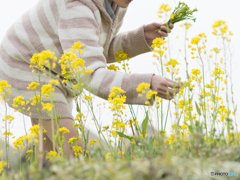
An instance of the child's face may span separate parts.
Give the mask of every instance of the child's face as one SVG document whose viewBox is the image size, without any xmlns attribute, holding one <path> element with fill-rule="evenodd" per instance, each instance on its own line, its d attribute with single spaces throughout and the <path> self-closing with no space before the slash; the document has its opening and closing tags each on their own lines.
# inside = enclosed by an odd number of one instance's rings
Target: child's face
<svg viewBox="0 0 240 180">
<path fill-rule="evenodd" d="M 110 2 L 114 1 L 119 7 L 124 8 L 128 7 L 129 3 L 133 0 L 109 0 L 109 2 Z"/>
</svg>

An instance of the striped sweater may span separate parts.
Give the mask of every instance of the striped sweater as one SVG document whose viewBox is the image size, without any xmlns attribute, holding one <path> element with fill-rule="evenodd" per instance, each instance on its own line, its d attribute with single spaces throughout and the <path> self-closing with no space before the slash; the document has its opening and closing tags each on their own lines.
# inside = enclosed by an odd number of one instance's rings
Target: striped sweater
<svg viewBox="0 0 240 180">
<path fill-rule="evenodd" d="M 107 99 L 112 87 L 120 87 L 126 91 L 126 104 L 145 104 L 146 99 L 138 97 L 136 87 L 143 82 L 150 83 L 153 74 L 129 74 L 111 71 L 106 68 L 107 63 L 115 62 L 115 53 L 119 51 L 124 51 L 130 58 L 140 54 L 151 50 L 146 41 L 144 35 L 144 26 L 132 31 L 117 34 L 123 22 L 123 18 L 127 9 L 118 7 L 114 2 L 112 7 L 115 17 L 113 21 L 106 10 L 105 0 L 40 0 L 37 4 L 24 14 L 10 27 L 2 41 L 0 48 L 0 80 L 7 80 L 12 86 L 12 96 L 9 105 L 11 106 L 13 98 L 20 95 L 26 100 L 30 100 L 34 95 L 34 91 L 26 88 L 31 82 L 38 79 L 37 74 L 32 73 L 29 67 L 31 57 L 35 54 L 47 49 L 55 52 L 58 60 L 63 53 L 69 51 L 74 42 L 80 42 L 84 44 L 86 51 L 83 57 L 85 61 L 85 68 L 94 70 L 88 85 L 91 85 L 91 92 L 104 99 Z M 56 94 L 54 98 L 54 102 L 58 112 L 62 113 L 64 117 L 71 117 L 71 104 L 73 97 L 73 93 L 66 85 L 62 83 L 55 88 Z M 59 63 L 54 70 L 54 74 L 61 74 L 61 67 Z M 50 77 L 46 76 L 42 76 L 42 83 L 48 83 Z M 38 117 L 38 112 L 32 107 L 32 117 Z M 46 119 L 50 118 L 45 112 Z M 46 99 L 42 100 L 46 102 L 50 100 Z"/>
</svg>

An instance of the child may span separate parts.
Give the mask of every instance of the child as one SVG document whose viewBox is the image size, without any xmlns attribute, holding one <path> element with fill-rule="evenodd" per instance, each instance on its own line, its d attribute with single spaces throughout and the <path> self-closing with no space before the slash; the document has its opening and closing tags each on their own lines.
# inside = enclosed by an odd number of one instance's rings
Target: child
<svg viewBox="0 0 240 180">
<path fill-rule="evenodd" d="M 37 4 L 19 18 L 9 29 L 3 39 L 0 49 L 0 80 L 5 80 L 12 86 L 11 91 L 11 97 L 8 104 L 12 107 L 13 98 L 17 96 L 21 96 L 30 101 L 35 91 L 27 88 L 27 86 L 38 79 L 37 73 L 32 73 L 32 69 L 29 67 L 31 57 L 35 54 L 47 50 L 54 51 L 58 60 L 64 52 L 68 52 L 71 48 L 74 42 L 80 42 L 84 44 L 85 51 L 83 59 L 85 61 L 85 67 L 94 71 L 91 76 L 89 83 L 91 87 L 91 92 L 104 99 L 107 99 L 113 86 L 120 87 L 126 91 L 126 104 L 145 104 L 146 99 L 138 97 L 136 92 L 136 88 L 140 83 L 145 82 L 151 84 L 151 89 L 156 90 L 159 96 L 166 99 L 172 99 L 173 97 L 173 88 L 173 82 L 170 80 L 152 73 L 148 74 L 127 74 L 116 72 L 106 69 L 106 64 L 115 62 L 115 53 L 119 51 L 124 51 L 130 58 L 140 54 L 150 51 L 152 42 L 156 37 L 166 37 L 170 29 L 163 25 L 155 23 L 139 27 L 138 29 L 116 35 L 122 25 L 124 15 L 131 0 L 40 0 Z M 62 115 L 61 122 L 61 127 L 66 127 L 70 132 L 65 134 L 65 142 L 64 149 L 68 159 L 73 155 L 67 142 L 72 137 L 78 136 L 74 127 L 74 119 L 71 113 L 72 109 L 73 93 L 62 81 L 64 79 L 59 79 L 60 83 L 54 87 L 55 91 L 54 103 L 57 114 Z M 48 151 L 53 150 L 52 139 L 52 130 L 51 119 L 45 111 L 41 111 L 41 118 L 43 120 L 43 125 L 47 132 L 44 135 L 46 141 L 43 146 L 44 150 Z M 31 116 L 32 125 L 39 123 L 39 113 L 34 105 L 30 110 L 32 114 L 26 113 L 24 114 Z M 55 69 L 51 70 L 53 76 L 57 74 L 61 75 L 61 67 L 58 63 Z M 47 84 L 51 78 L 49 77 L 41 80 L 42 85 Z M 179 84 L 177 84 L 176 92 L 178 92 Z M 50 102 L 46 98 L 43 103 Z M 161 31 L 157 32 L 155 31 L 161 27 Z M 78 146 L 83 146 L 79 141 Z M 167 91 L 171 93 L 167 97 Z M 55 150 L 58 151 L 58 145 Z M 56 123 L 54 128 L 56 131 Z"/>
</svg>

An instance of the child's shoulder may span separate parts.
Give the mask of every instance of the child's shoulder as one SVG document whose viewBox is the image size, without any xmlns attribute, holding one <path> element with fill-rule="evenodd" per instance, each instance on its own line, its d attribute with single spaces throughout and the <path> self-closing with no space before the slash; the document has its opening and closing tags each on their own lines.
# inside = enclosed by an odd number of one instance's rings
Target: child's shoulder
<svg viewBox="0 0 240 180">
<path fill-rule="evenodd" d="M 103 6 L 103 5 L 102 1 L 104 0 L 63 0 L 67 8 L 74 8 L 80 6 L 85 6 L 89 8 L 93 11 L 98 10 L 99 8 L 99 7 Z"/>
</svg>

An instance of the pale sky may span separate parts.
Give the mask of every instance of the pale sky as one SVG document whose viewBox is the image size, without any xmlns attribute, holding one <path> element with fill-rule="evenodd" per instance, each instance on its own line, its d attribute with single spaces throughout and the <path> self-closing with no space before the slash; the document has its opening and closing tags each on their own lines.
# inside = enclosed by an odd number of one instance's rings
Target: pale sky
<svg viewBox="0 0 240 180">
<path fill-rule="evenodd" d="M 214 20 L 222 20 L 226 21 L 229 28 L 233 33 L 232 39 L 233 47 L 232 45 L 234 64 L 233 72 L 234 78 L 233 80 L 234 84 L 235 102 L 239 103 L 240 94 L 238 94 L 240 87 L 238 80 L 240 74 L 239 67 L 239 45 L 240 37 L 238 33 L 240 32 L 240 26 L 236 18 L 240 16 L 239 6 L 240 4 L 239 0 L 182 0 L 192 8 L 197 8 L 198 12 L 194 15 L 197 19 L 196 23 L 188 21 L 194 25 L 189 31 L 188 35 L 189 39 L 201 33 L 207 33 L 209 49 L 216 47 L 220 43 L 211 33 Z M 162 22 L 158 17 L 157 12 L 161 4 L 168 3 L 173 8 L 178 4 L 179 0 L 133 0 L 130 5 L 124 20 L 124 23 L 119 32 L 135 29 L 144 24 L 148 24 L 154 22 Z M 36 4 L 37 0 L 0 0 L 0 20 L 1 24 L 0 33 L 0 40 L 2 39 L 5 33 L 15 20 L 21 16 L 24 12 Z M 148 73 L 157 72 L 153 64 L 154 60 L 152 57 L 152 52 L 143 54 L 131 59 L 129 64 L 133 73 Z M 183 49 L 182 46 L 184 39 L 184 32 L 180 25 L 182 23 L 177 23 L 169 37 L 172 51 L 171 57 L 177 59 L 181 62 L 183 62 L 183 57 L 181 53 L 179 53 L 179 49 Z M 18 137 L 25 134 L 24 124 L 21 116 L 15 114 L 16 118 L 11 131 Z M 101 122 L 106 125 L 111 123 L 111 115 L 109 115 L 107 111 L 102 111 Z M 26 117 L 26 130 L 31 127 L 30 119 Z M 190 67 L 199 67 L 196 61 L 190 61 Z M 92 128 L 94 126 L 93 122 L 89 119 L 87 127 Z M 97 97 L 95 103 L 107 102 Z M 139 121 L 142 121 L 143 117 L 142 112 L 139 115 Z M 181 72 L 183 78 L 185 78 L 185 71 Z M 167 125 L 168 127 L 172 124 L 168 121 Z M 73 111 L 74 116 L 77 111 Z M 0 109 L 3 110 L 3 105 Z"/>
</svg>

